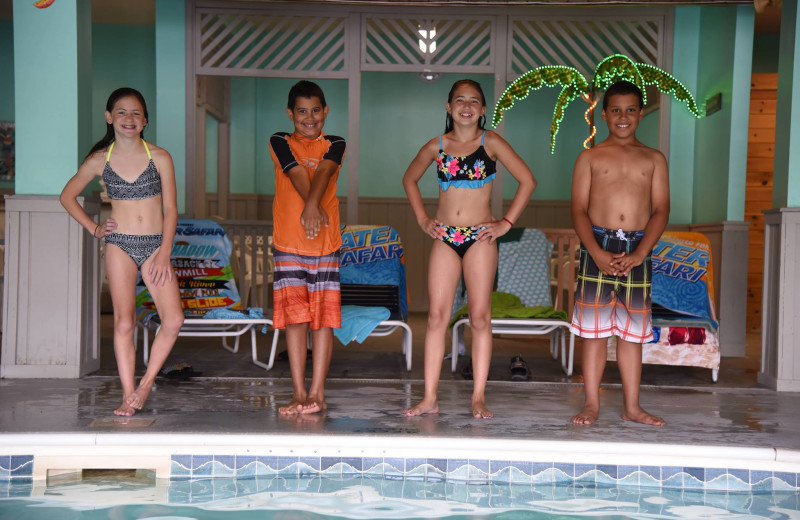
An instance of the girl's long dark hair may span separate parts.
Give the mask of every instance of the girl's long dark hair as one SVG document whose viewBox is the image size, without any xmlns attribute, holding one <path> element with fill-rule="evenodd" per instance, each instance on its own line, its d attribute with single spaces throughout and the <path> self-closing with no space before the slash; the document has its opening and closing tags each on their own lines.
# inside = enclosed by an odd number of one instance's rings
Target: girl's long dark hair
<svg viewBox="0 0 800 520">
<path fill-rule="evenodd" d="M 457 89 L 459 87 L 463 85 L 469 85 L 477 89 L 480 95 L 482 106 L 486 106 L 485 97 L 480 84 L 476 81 L 469 79 L 463 79 L 455 82 L 452 87 L 448 95 L 448 103 L 452 103 L 454 93 Z M 453 130 L 454 123 L 451 115 L 447 112 L 446 117 L 446 121 L 445 134 Z M 486 118 L 484 114 L 479 119 L 478 125 L 479 129 L 483 130 L 486 122 Z"/>
<path fill-rule="evenodd" d="M 115 104 L 121 99 L 127 97 L 134 97 L 139 101 L 142 107 L 145 120 L 149 120 L 147 108 L 144 98 L 140 92 L 132 88 L 127 87 L 123 87 L 117 89 L 111 93 L 107 101 L 106 107 L 106 111 L 112 112 Z M 113 124 L 107 123 L 106 128 L 106 133 L 103 138 L 93 145 L 86 157 L 87 158 L 96 152 L 107 148 L 115 139 Z M 144 140 L 144 129 L 140 133 L 140 137 Z"/>
</svg>

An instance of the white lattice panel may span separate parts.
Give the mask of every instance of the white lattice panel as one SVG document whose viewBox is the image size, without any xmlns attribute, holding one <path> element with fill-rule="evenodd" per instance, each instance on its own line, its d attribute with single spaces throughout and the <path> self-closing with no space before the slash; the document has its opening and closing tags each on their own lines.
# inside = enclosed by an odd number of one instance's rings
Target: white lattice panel
<svg viewBox="0 0 800 520">
<path fill-rule="evenodd" d="M 574 19 L 562 16 L 557 19 L 542 17 L 510 20 L 510 35 L 507 76 L 510 81 L 530 70 L 543 65 L 566 65 L 575 67 L 588 78 L 591 78 L 598 63 L 607 56 L 618 53 L 626 55 L 634 61 L 663 67 L 664 16 L 615 17 L 606 19 L 599 17 Z"/>
<path fill-rule="evenodd" d="M 467 17 L 427 18 L 408 16 L 387 16 L 365 15 L 362 24 L 362 51 L 361 70 L 400 71 L 419 71 L 426 69 L 443 72 L 456 71 L 493 72 L 494 63 L 493 38 L 494 19 L 490 18 Z"/>
<path fill-rule="evenodd" d="M 345 29 L 347 20 L 343 17 L 327 16 L 283 16 L 242 11 L 198 10 L 197 15 L 198 38 L 197 69 L 198 74 L 259 75 L 267 69 L 272 76 L 318 75 L 322 73 L 330 77 L 346 77 Z"/>
</svg>

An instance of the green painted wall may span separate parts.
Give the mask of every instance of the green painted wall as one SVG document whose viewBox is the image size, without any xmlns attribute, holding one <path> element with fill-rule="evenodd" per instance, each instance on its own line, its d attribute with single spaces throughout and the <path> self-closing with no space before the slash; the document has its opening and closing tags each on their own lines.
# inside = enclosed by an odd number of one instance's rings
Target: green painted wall
<svg viewBox="0 0 800 520">
<path fill-rule="evenodd" d="M 86 72 L 90 65 L 90 2 L 83 0 L 64 0 L 45 10 L 33 9 L 26 0 L 14 0 L 14 42 L 13 49 L 16 72 L 14 76 L 14 114 L 16 125 L 16 193 L 28 195 L 57 195 L 78 167 L 80 152 L 90 146 L 91 132 L 91 86 L 86 79 Z"/>
<path fill-rule="evenodd" d="M 740 6 L 736 8 L 736 16 L 735 37 L 733 43 L 733 63 L 731 97 L 730 141 L 728 148 L 729 157 L 728 192 L 725 220 L 740 221 L 744 220 L 747 164 L 748 131 L 752 66 L 754 19 L 755 14 L 753 6 Z"/>
<path fill-rule="evenodd" d="M 800 122 L 794 110 L 800 99 L 800 37 L 800 17 L 796 2 L 786 2 L 783 7 L 781 25 L 780 58 L 778 80 L 776 132 L 774 173 L 773 184 L 773 208 L 800 206 Z"/>
<path fill-rule="evenodd" d="M 244 193 L 274 194 L 274 169 L 268 146 L 269 137 L 277 131 L 293 132 L 293 125 L 285 112 L 289 89 L 300 79 L 246 78 L 231 78 L 231 193 Z M 325 134 L 338 135 L 347 139 L 347 82 L 342 80 L 314 80 L 322 89 L 330 110 L 324 129 Z M 347 191 L 347 161 L 346 157 L 337 186 L 337 193 L 344 196 Z"/>
<path fill-rule="evenodd" d="M 205 153 L 205 189 L 207 193 L 213 193 L 218 191 L 218 153 L 219 125 L 218 121 L 208 113 L 205 119 L 206 134 Z"/>
<path fill-rule="evenodd" d="M 155 46 L 156 100 L 155 109 L 148 107 L 151 113 L 157 114 L 156 132 L 159 137 L 159 145 L 170 152 L 174 163 L 177 192 L 178 212 L 185 212 L 186 188 L 186 14 L 185 0 L 159 0 L 156 4 Z"/>
<path fill-rule="evenodd" d="M 755 34 L 753 42 L 753 50 L 752 73 L 778 73 L 780 34 Z"/>
<path fill-rule="evenodd" d="M 538 182 L 533 198 L 540 200 L 570 200 L 571 194 L 572 172 L 576 158 L 584 149 L 583 142 L 590 134 L 590 128 L 583 116 L 589 105 L 581 99 L 574 100 L 567 108 L 556 138 L 555 154 L 550 152 L 550 130 L 555 106 L 560 88 L 543 88 L 532 93 L 525 99 L 517 102 L 511 110 L 504 112 L 505 138 L 531 169 Z M 636 136 L 648 146 L 658 147 L 659 110 L 645 115 Z M 599 100 L 594 112 L 594 124 L 597 130 L 594 143 L 599 143 L 608 136 L 608 129 L 601 116 L 601 105 Z M 517 186 L 510 174 L 503 187 L 505 200 L 512 198 Z"/>
<path fill-rule="evenodd" d="M 274 181 L 272 191 L 257 191 L 258 177 L 262 177 L 267 172 L 257 172 L 256 165 L 259 156 L 266 153 L 264 143 L 257 144 L 255 134 L 259 110 L 255 104 L 256 98 L 256 84 L 258 80 L 254 78 L 231 78 L 230 84 L 231 114 L 230 139 L 230 191 L 234 193 L 272 193 L 274 189 Z"/>
<path fill-rule="evenodd" d="M 155 81 L 155 27 L 108 24 L 93 24 L 92 29 L 92 141 L 98 141 L 105 133 L 106 125 L 104 116 L 105 106 L 110 93 L 120 87 L 131 87 L 141 92 L 147 102 L 149 115 L 148 125 L 145 130 L 145 138 L 159 145 L 156 133 L 157 119 Z"/>
<path fill-rule="evenodd" d="M 444 132 L 446 113 L 445 106 L 450 89 L 456 80 L 466 78 L 476 80 L 481 84 L 488 103 L 493 103 L 492 76 L 482 75 L 444 74 L 434 83 L 425 83 L 412 73 L 388 73 L 372 72 L 362 74 L 361 93 L 361 148 L 359 170 L 359 195 L 369 197 L 405 197 L 402 185 L 403 174 L 424 143 Z M 418 184 L 424 197 L 438 197 L 438 186 L 434 169 L 431 165 Z"/>
<path fill-rule="evenodd" d="M 539 183 L 532 198 L 551 200 L 570 200 L 572 172 L 576 157 L 583 148 L 582 143 L 589 134 L 589 129 L 584 120 L 583 113 L 588 106 L 583 100 L 575 100 L 567 108 L 556 139 L 555 154 L 550 153 L 550 131 L 554 109 L 560 88 L 543 88 L 530 94 L 523 100 L 517 101 L 513 108 L 505 112 L 504 119 L 505 127 L 504 132 L 505 138 L 530 168 Z M 504 183 L 504 198 L 512 198 L 517 183 L 509 176 L 508 181 Z M 596 115 L 597 122 L 602 125 L 599 110 Z"/>
<path fill-rule="evenodd" d="M 715 222 L 727 219 L 728 179 L 730 164 L 729 148 L 731 136 L 732 96 L 734 56 L 732 43 L 734 39 L 736 26 L 736 9 L 724 7 L 701 7 L 700 50 L 698 68 L 698 100 L 703 104 L 705 99 L 718 93 L 722 94 L 722 108 L 718 112 L 697 121 L 693 189 L 693 222 Z"/>
<path fill-rule="evenodd" d="M 359 195 L 366 197 L 403 197 L 402 177 L 408 165 L 424 143 L 444 131 L 445 105 L 452 83 L 466 76 L 459 74 L 445 74 L 435 83 L 424 83 L 414 74 L 368 72 L 362 75 L 361 94 L 361 142 L 359 162 Z M 266 143 L 273 132 L 293 130 L 284 110 L 289 87 L 297 80 L 231 78 L 231 193 L 274 193 L 274 177 Z M 589 129 L 583 118 L 586 103 L 578 100 L 570 106 L 560 132 L 555 156 L 549 153 L 549 130 L 558 89 L 538 91 L 506 114 L 505 137 L 529 165 L 539 181 L 535 198 L 569 200 L 572 167 Z M 326 124 L 326 132 L 347 137 L 347 84 L 343 81 L 318 81 L 325 92 L 331 111 Z M 640 138 L 650 146 L 658 146 L 658 111 L 647 115 L 641 126 Z M 425 197 L 437 197 L 438 189 L 432 166 L 419 183 Z M 470 76 L 482 84 L 491 113 L 495 99 L 491 75 Z M 517 184 L 507 172 L 503 188 L 505 198 L 513 198 Z M 339 195 L 346 194 L 346 161 L 338 187 Z M 597 112 L 600 139 L 608 132 Z"/>
<path fill-rule="evenodd" d="M 695 141 L 698 119 L 686 109 L 685 104 L 673 98 L 671 106 L 670 151 L 668 159 L 670 175 L 670 198 L 671 208 L 669 222 L 673 224 L 689 224 L 693 222 L 692 218 L 694 203 L 694 168 L 696 148 Z M 675 8 L 674 21 L 673 65 L 672 72 L 694 96 L 698 103 L 702 102 L 698 88 L 698 67 L 697 62 L 700 45 L 700 8 L 692 7 Z"/>
<path fill-rule="evenodd" d="M 4 79 L 0 83 L 0 121 L 5 122 L 13 122 L 15 119 L 14 104 L 15 100 L 14 93 L 14 45 L 13 22 L 9 19 L 0 19 L 0 48 L 5 49 L 5 52 L 0 53 L 0 70 L 4 70 Z M 14 186 L 14 180 L 0 180 L 0 189 L 12 189 Z"/>
<path fill-rule="evenodd" d="M 145 132 L 146 139 L 157 143 L 155 128 L 155 72 L 154 27 L 128 26 L 104 24 L 92 24 L 91 75 L 91 143 L 97 142 L 105 133 L 104 111 L 108 95 L 115 89 L 121 86 L 130 86 L 140 91 L 148 102 L 150 111 L 150 123 Z M 9 20 L 0 20 L 0 48 L 13 51 L 0 53 L 0 70 L 6 71 L 4 81 L 0 82 L 0 121 L 15 121 L 14 62 L 13 22 Z M 14 188 L 14 181 L 0 181 L 0 188 Z M 88 146 L 78 151 L 78 159 L 82 160 L 88 150 Z M 98 185 L 94 183 L 87 190 L 98 189 Z"/>
<path fill-rule="evenodd" d="M 675 57 L 672 72 L 699 97 L 715 92 L 723 92 L 723 110 L 705 120 L 695 121 L 681 105 L 673 102 L 670 161 L 673 205 L 672 224 L 722 220 L 737 214 L 740 195 L 730 193 L 743 178 L 730 181 L 727 176 L 734 152 L 730 147 L 733 138 L 729 126 L 735 115 L 731 111 L 733 72 L 738 53 L 728 42 L 742 38 L 742 23 L 736 7 L 683 7 L 675 9 Z M 184 0 L 158 1 L 156 28 L 95 24 L 92 29 L 92 97 L 91 136 L 93 142 L 105 132 L 102 114 L 108 93 L 124 84 L 141 90 L 147 100 L 151 120 L 145 136 L 171 151 L 175 160 L 181 211 L 184 207 L 185 181 L 185 75 Z M 361 132 L 359 194 L 368 197 L 404 197 L 401 181 L 404 170 L 422 144 L 443 130 L 446 96 L 452 82 L 463 75 L 445 75 L 433 84 L 423 83 L 413 74 L 363 73 L 361 88 Z M 231 193 L 273 193 L 274 175 L 267 147 L 268 138 L 275 130 L 292 131 L 284 110 L 288 90 L 296 79 L 231 78 Z M 531 168 L 539 183 L 534 199 L 569 200 L 572 167 L 589 130 L 582 117 L 587 104 L 577 99 L 568 108 L 558 136 L 555 154 L 549 152 L 549 127 L 558 90 L 544 88 L 520 102 L 505 116 L 505 137 Z M 325 132 L 347 137 L 347 82 L 340 80 L 320 81 L 332 109 Z M 637 135 L 646 145 L 658 147 L 658 110 L 646 116 Z M 763 38 L 754 40 L 753 71 L 772 66 L 768 59 L 772 40 Z M 0 87 L 0 118 L 14 118 L 13 105 L 3 100 L 14 99 L 13 87 Z M 477 75 L 486 92 L 489 114 L 497 97 L 491 75 Z M 433 197 L 438 193 L 432 169 L 421 181 L 423 195 Z M 517 185 L 509 175 L 503 185 L 504 199 L 512 198 Z M 215 163 L 208 162 L 207 189 L 216 189 Z M 598 127 L 597 143 L 608 135 L 598 109 L 595 116 Z M 347 160 L 337 188 L 340 195 L 347 194 Z M 9 31 L 1 30 L 0 43 L 10 38 Z M 0 29 L 12 26 L 9 20 L 0 20 Z M 0 63 L 14 59 L 4 53 Z M 13 60 L 6 68 L 13 71 Z"/>
<path fill-rule="evenodd" d="M 0 68 L 3 72 L 3 79 L 0 83 L 0 121 L 14 121 L 14 42 L 13 21 L 6 19 L 0 19 L 0 48 L 4 49 L 4 52 L 0 53 Z"/>
</svg>

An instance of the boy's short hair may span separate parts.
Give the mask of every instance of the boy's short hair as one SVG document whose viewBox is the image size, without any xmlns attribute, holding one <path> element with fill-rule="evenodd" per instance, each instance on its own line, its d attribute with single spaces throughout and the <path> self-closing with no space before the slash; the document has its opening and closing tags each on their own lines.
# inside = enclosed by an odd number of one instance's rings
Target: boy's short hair
<svg viewBox="0 0 800 520">
<path fill-rule="evenodd" d="M 287 108 L 290 110 L 294 110 L 297 98 L 300 97 L 307 98 L 318 97 L 321 103 L 323 108 L 327 106 L 325 98 L 322 90 L 316 83 L 305 80 L 301 80 L 291 87 L 288 98 Z"/>
<path fill-rule="evenodd" d="M 641 89 L 633 83 L 628 81 L 618 81 L 611 85 L 605 92 L 603 97 L 602 106 L 603 111 L 607 109 L 610 97 L 617 95 L 623 95 L 634 94 L 638 97 L 640 110 L 644 107 L 643 96 Z"/>
</svg>

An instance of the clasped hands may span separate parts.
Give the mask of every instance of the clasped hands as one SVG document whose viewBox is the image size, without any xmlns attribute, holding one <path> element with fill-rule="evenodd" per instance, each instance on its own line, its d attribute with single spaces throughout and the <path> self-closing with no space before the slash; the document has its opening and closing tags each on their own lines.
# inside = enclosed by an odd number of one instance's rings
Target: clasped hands
<svg viewBox="0 0 800 520">
<path fill-rule="evenodd" d="M 322 225 L 327 227 L 329 224 L 329 218 L 326 212 L 318 205 L 312 205 L 306 204 L 306 205 L 301 215 L 300 221 L 304 228 L 308 239 L 312 239 L 317 237 Z"/>
<path fill-rule="evenodd" d="M 643 263 L 643 258 L 636 252 L 630 254 L 622 253 L 612 253 L 605 251 L 601 251 L 592 256 L 595 263 L 603 274 L 611 276 L 617 276 L 624 277 L 628 275 L 631 269 Z"/>
</svg>

